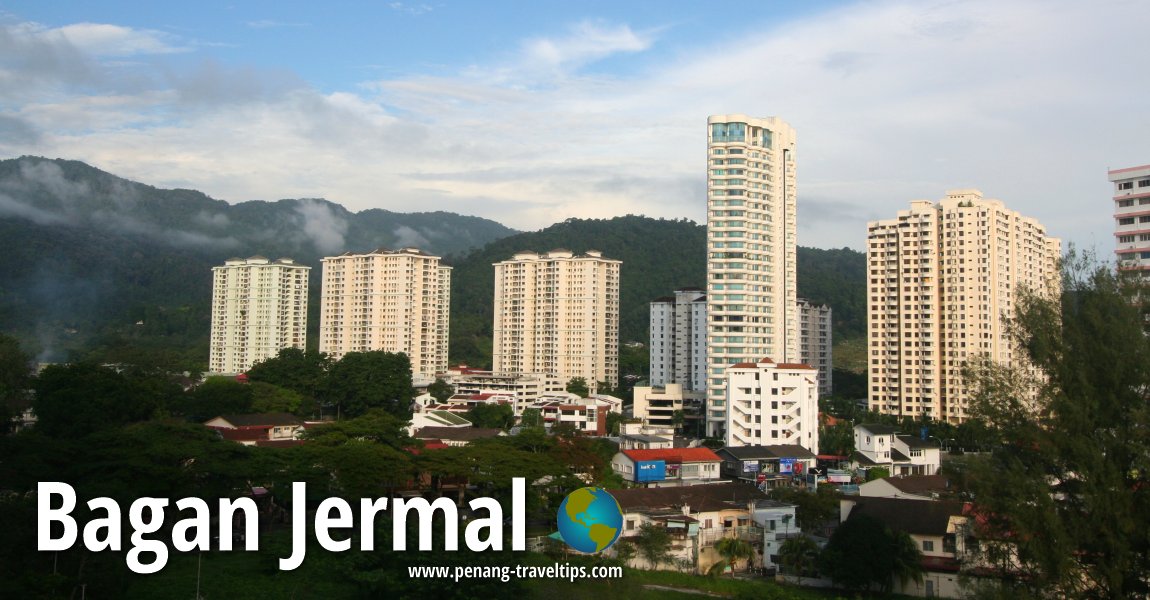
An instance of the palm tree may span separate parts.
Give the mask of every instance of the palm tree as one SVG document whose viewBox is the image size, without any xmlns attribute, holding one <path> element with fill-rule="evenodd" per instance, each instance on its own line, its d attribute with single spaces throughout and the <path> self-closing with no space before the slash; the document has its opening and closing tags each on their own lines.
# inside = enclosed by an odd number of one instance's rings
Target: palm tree
<svg viewBox="0 0 1150 600">
<path fill-rule="evenodd" d="M 727 565 L 731 565 L 732 577 L 738 560 L 743 559 L 749 560 L 754 558 L 755 552 L 753 546 L 748 542 L 737 537 L 727 537 L 720 540 L 715 544 L 714 549 L 724 559 L 711 568 L 710 573 L 715 574 L 720 573 Z"/>
<path fill-rule="evenodd" d="M 813 539 L 805 535 L 800 535 L 784 542 L 781 547 L 779 553 L 782 563 L 795 575 L 799 577 L 813 566 L 818 553 L 818 546 Z"/>
</svg>

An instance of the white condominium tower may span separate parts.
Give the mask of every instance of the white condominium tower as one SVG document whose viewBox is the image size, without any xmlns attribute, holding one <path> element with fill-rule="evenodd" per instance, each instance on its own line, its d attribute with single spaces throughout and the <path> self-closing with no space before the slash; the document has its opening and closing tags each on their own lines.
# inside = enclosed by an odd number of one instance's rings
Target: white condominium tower
<svg viewBox="0 0 1150 600">
<path fill-rule="evenodd" d="M 593 390 L 600 380 L 615 388 L 618 384 L 619 303 L 621 261 L 603 258 L 601 252 L 589 250 L 581 256 L 562 248 L 545 253 L 519 252 L 512 259 L 495 263 L 493 369 L 495 373 L 549 373 L 557 375 L 564 384 L 572 378 L 582 377 Z"/>
<path fill-rule="evenodd" d="M 1006 208 L 1000 200 L 984 200 L 978 190 L 956 190 L 940 201 L 912 201 L 910 210 L 899 211 L 896 218 L 868 223 L 867 282 L 869 407 L 881 413 L 959 423 L 968 418 L 967 395 L 961 372 L 965 359 L 982 353 L 1001 363 L 1018 365 L 1023 356 L 1009 339 L 1007 325 L 1023 289 L 1056 296 L 1060 289 L 1059 269 L 1060 241 L 1046 236 L 1046 229 L 1038 222 Z"/>
<path fill-rule="evenodd" d="M 736 363 L 754 363 L 767 357 L 785 364 L 799 359 L 798 319 L 796 313 L 796 242 L 795 131 L 785 122 L 775 117 L 757 118 L 738 114 L 710 116 L 708 122 L 707 310 L 709 321 L 707 337 L 707 434 L 722 438 L 726 422 L 725 368 Z"/>
<path fill-rule="evenodd" d="M 1113 198 L 1117 254 L 1121 269 L 1142 271 L 1143 276 L 1150 271 L 1150 165 L 1109 170 L 1109 180 L 1114 184 L 1114 194 Z"/>
<path fill-rule="evenodd" d="M 674 291 L 674 295 L 658 298 L 650 303 L 650 343 L 649 347 L 650 365 L 650 386 L 663 387 L 668 384 L 680 384 L 683 390 L 703 392 L 706 388 L 706 293 L 698 288 L 683 288 Z"/>
<path fill-rule="evenodd" d="M 349 253 L 323 259 L 320 332 L 320 350 L 339 360 L 345 353 L 380 350 L 406 354 L 411 362 L 413 375 L 428 379 L 447 371 L 451 267 L 440 265 L 440 258 L 414 248 L 404 248 L 397 250 L 378 249 L 364 254 Z"/>
<path fill-rule="evenodd" d="M 213 267 L 213 287 L 209 366 L 210 373 L 235 374 L 246 371 L 255 363 L 275 356 L 281 349 L 290 347 L 303 349 L 306 343 L 308 278 L 310 267 L 296 264 L 290 259 L 283 258 L 273 261 L 261 256 L 255 256 L 247 259 L 235 258 L 227 260 L 224 266 Z"/>
</svg>

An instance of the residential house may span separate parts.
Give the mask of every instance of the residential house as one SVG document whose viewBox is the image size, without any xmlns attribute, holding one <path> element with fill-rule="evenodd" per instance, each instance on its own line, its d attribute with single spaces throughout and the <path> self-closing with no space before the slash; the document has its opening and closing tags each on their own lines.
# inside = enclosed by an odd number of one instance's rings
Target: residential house
<svg viewBox="0 0 1150 600">
<path fill-rule="evenodd" d="M 666 528 L 672 537 L 671 560 L 661 565 L 648 564 L 640 555 L 629 563 L 638 568 L 664 568 L 677 566 L 682 570 L 698 573 L 705 573 L 722 558 L 714 549 L 714 545 L 723 538 L 738 537 L 751 543 L 761 555 L 764 537 L 763 529 L 755 524 L 755 508 L 759 502 L 768 501 L 766 495 L 752 486 L 741 483 L 714 483 L 678 488 L 633 488 L 609 491 L 618 502 L 623 513 L 623 529 L 620 542 L 639 534 L 646 523 Z"/>
<path fill-rule="evenodd" d="M 925 597 L 962 598 L 968 596 L 970 591 L 959 578 L 959 571 L 963 560 L 972 555 L 974 545 L 969 526 L 969 505 L 960 502 L 867 497 L 844 497 L 840 502 L 840 522 L 863 515 L 875 519 L 894 531 L 907 533 L 923 555 L 922 564 L 924 571 L 921 583 L 909 579 L 905 584 L 896 577 L 893 582 L 893 593 Z"/>
<path fill-rule="evenodd" d="M 288 445 L 283 442 L 295 443 L 303 430 L 304 422 L 290 413 L 265 413 L 259 414 L 222 415 L 205 422 L 205 426 L 218 432 L 223 439 L 237 442 L 247 446 Z"/>
<path fill-rule="evenodd" d="M 866 497 L 897 498 L 923 500 L 936 500 L 953 496 L 955 491 L 948 478 L 941 474 L 926 475 L 892 476 L 874 480 L 863 484 L 859 486 L 859 496 Z"/>
<path fill-rule="evenodd" d="M 670 448 L 672 449 L 625 450 L 618 452 L 612 460 L 612 469 L 627 481 L 652 487 L 665 487 L 688 486 L 718 482 L 720 478 L 720 458 L 712 450 L 705 448 Z"/>
<path fill-rule="evenodd" d="M 896 428 L 887 425 L 867 424 L 859 424 L 854 427 L 854 439 L 856 451 L 852 456 L 852 463 L 856 470 L 866 470 L 877 467 L 886 468 L 889 475 L 933 475 L 938 471 L 941 459 L 939 446 L 928 441 L 910 435 L 898 434 Z"/>
</svg>

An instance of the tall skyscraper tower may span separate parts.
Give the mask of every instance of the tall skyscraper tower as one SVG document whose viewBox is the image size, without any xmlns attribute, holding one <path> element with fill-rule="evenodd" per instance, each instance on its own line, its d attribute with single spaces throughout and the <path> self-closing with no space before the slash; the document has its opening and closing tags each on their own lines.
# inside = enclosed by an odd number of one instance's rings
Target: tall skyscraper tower
<svg viewBox="0 0 1150 600">
<path fill-rule="evenodd" d="M 967 358 L 981 353 L 1002 364 L 1019 365 L 1023 355 L 1010 340 L 1007 327 L 1022 289 L 1056 297 L 1060 289 L 1060 241 L 1047 236 L 1044 226 L 1005 207 L 1000 200 L 984 200 L 979 190 L 956 190 L 939 202 L 915 201 L 893 219 L 868 223 L 867 279 L 869 408 L 882 413 L 960 423 L 968 418 L 967 394 L 961 372 Z"/>
<path fill-rule="evenodd" d="M 235 374 L 247 371 L 254 363 L 273 357 L 283 348 L 304 348 L 306 343 L 308 284 L 309 267 L 296 264 L 289 257 L 272 261 L 260 255 L 246 259 L 236 258 L 227 260 L 223 266 L 213 267 L 213 290 L 209 366 L 211 373 Z"/>
<path fill-rule="evenodd" d="M 410 358 L 413 375 L 428 381 L 447 371 L 451 267 L 440 265 L 440 258 L 414 248 L 404 248 L 397 250 L 378 249 L 364 254 L 347 253 L 323 259 L 320 334 L 320 350 L 339 360 L 347 352 L 383 351 L 404 353 Z"/>
<path fill-rule="evenodd" d="M 572 378 L 581 377 L 593 388 L 597 382 L 604 381 L 613 387 L 618 386 L 620 261 L 604 258 L 600 252 L 591 250 L 580 256 L 568 250 L 558 249 L 546 253 L 522 252 L 515 254 L 512 259 L 495 263 L 493 371 L 500 374 L 527 373 L 549 373 L 557 375 L 564 384 Z"/>
<path fill-rule="evenodd" d="M 650 302 L 650 338 L 649 342 L 650 370 L 650 386 L 659 387 L 674 383 L 680 384 L 683 390 L 703 392 L 706 388 L 706 293 L 699 288 L 684 288 L 675 290 L 674 296 L 663 297 Z"/>
<path fill-rule="evenodd" d="M 1109 170 L 1109 179 L 1114 186 L 1114 194 L 1113 198 L 1117 255 L 1121 269 L 1141 271 L 1143 275 L 1150 273 L 1150 165 Z"/>
<path fill-rule="evenodd" d="M 708 117 L 707 313 L 709 321 L 707 337 L 707 434 L 722 438 L 727 419 L 725 368 L 736 363 L 756 363 L 766 357 L 784 364 L 799 360 L 799 339 L 796 300 L 796 234 L 795 131 L 785 122 L 775 117 L 757 118 L 734 114 Z"/>
</svg>

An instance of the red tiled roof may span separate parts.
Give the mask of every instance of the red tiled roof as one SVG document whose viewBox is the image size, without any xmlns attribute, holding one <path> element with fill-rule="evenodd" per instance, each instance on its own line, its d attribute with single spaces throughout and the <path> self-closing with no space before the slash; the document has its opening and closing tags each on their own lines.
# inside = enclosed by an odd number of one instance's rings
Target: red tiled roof
<svg viewBox="0 0 1150 600">
<path fill-rule="evenodd" d="M 708 448 L 680 448 L 676 449 L 640 449 L 624 450 L 623 453 L 634 461 L 643 461 L 662 460 L 674 463 L 703 462 L 720 462 L 721 458 Z"/>
</svg>

